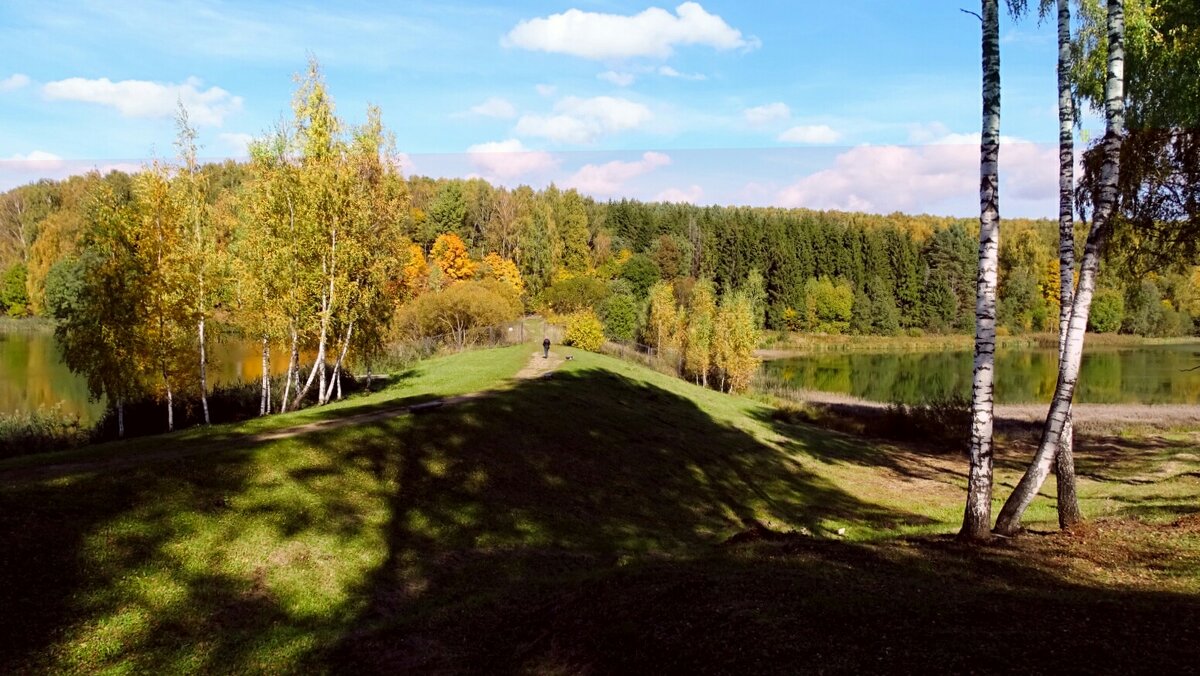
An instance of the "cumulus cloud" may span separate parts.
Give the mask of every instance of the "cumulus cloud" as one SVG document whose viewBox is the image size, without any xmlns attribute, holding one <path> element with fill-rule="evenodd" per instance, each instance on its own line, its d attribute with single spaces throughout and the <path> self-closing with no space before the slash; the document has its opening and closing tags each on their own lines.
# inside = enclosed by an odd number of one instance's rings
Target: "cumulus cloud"
<svg viewBox="0 0 1200 676">
<path fill-rule="evenodd" d="M 502 40 L 503 45 L 535 51 L 564 54 L 598 60 L 648 57 L 667 58 L 677 46 L 701 45 L 720 50 L 757 48 L 760 44 L 757 38 L 745 36 L 719 16 L 709 13 L 696 2 L 685 2 L 677 7 L 674 14 L 664 9 L 653 7 L 632 16 L 591 12 L 571 9 L 563 13 L 520 21 Z"/>
<path fill-rule="evenodd" d="M 564 182 L 565 187 L 573 188 L 585 193 L 602 196 L 613 195 L 619 192 L 627 181 L 650 172 L 659 167 L 668 165 L 672 162 L 668 155 L 651 151 L 643 154 L 639 161 L 622 161 L 616 160 L 601 164 L 586 164 Z"/>
<path fill-rule="evenodd" d="M 787 129 L 778 136 L 778 140 L 784 142 L 806 144 L 829 144 L 837 142 L 841 138 L 841 134 L 827 125 L 799 125 Z"/>
<path fill-rule="evenodd" d="M 220 126 L 226 116 L 241 109 L 244 100 L 217 86 L 202 89 L 202 80 L 192 77 L 180 84 L 135 80 L 111 81 L 107 78 L 93 79 L 73 78 L 47 83 L 41 88 L 46 99 L 94 103 L 114 108 L 127 117 L 169 117 L 175 114 L 180 101 L 187 110 L 192 123 L 203 126 Z"/>
<path fill-rule="evenodd" d="M 979 135 L 956 134 L 946 136 L 927 146 L 859 146 L 837 156 L 832 167 L 803 177 L 779 191 L 774 201 L 778 206 L 863 211 L 878 213 L 905 212 L 946 212 L 944 205 L 953 200 L 970 202 L 977 193 L 979 177 Z M 1028 143 L 1018 139 L 1004 138 L 1001 152 L 1001 195 L 1024 201 L 1052 200 L 1057 191 L 1057 147 Z"/>
<path fill-rule="evenodd" d="M 13 91 L 24 87 L 30 84 L 30 78 L 24 74 L 16 73 L 4 79 L 0 80 L 0 92 L 4 92 Z"/>
<path fill-rule="evenodd" d="M 470 146 L 467 150 L 468 159 L 485 177 L 500 180 L 507 180 L 530 174 L 547 171 L 556 168 L 559 161 L 547 152 L 526 149 L 519 139 L 509 139 L 504 141 L 490 142 Z"/>
<path fill-rule="evenodd" d="M 474 106 L 469 109 L 469 114 L 478 116 L 505 119 L 509 119 L 516 116 L 516 109 L 514 105 L 506 99 L 499 97 L 490 97 L 481 103 Z"/>
<path fill-rule="evenodd" d="M 701 73 L 696 73 L 690 74 L 682 73 L 671 67 L 665 65 L 659 67 L 657 70 L 658 74 L 667 77 L 674 78 L 697 81 L 706 80 L 707 76 Z"/>
<path fill-rule="evenodd" d="M 775 122 L 788 119 L 791 114 L 790 107 L 780 101 L 759 106 L 748 108 L 743 111 L 743 116 L 751 125 L 762 126 Z"/>
<path fill-rule="evenodd" d="M 694 184 L 685 189 L 672 187 L 662 191 L 654 197 L 654 201 L 679 203 L 698 204 L 703 197 L 705 191 L 698 185 Z"/>
<path fill-rule="evenodd" d="M 625 87 L 630 85 L 635 81 L 635 77 L 632 73 L 618 72 L 610 70 L 598 74 L 597 78 L 604 80 L 618 86 Z"/>
<path fill-rule="evenodd" d="M 519 135 L 543 138 L 559 143 L 590 143 L 603 134 L 618 132 L 638 128 L 653 119 L 653 114 L 645 105 L 623 98 L 601 96 L 589 98 L 566 97 L 555 104 L 552 115 L 525 115 L 518 120 L 516 131 Z"/>
</svg>

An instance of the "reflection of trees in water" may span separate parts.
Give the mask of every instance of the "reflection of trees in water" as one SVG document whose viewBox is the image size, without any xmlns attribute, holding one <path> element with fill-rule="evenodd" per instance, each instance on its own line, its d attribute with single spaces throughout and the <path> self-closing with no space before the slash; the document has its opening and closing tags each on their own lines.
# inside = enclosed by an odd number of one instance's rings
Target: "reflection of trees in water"
<svg viewBox="0 0 1200 676">
<path fill-rule="evenodd" d="M 956 395 L 969 395 L 971 384 L 971 353 L 964 351 L 938 352 L 856 353 L 823 354 L 767 362 L 763 368 L 772 380 L 802 389 L 843 393 L 874 401 L 897 401 L 912 404 Z M 1085 353 L 1076 401 L 1084 403 L 1200 403 L 1200 370 L 1189 372 L 1184 370 L 1200 362 L 1200 354 L 1194 345 L 1173 345 L 1118 350 L 1101 349 Z M 1003 403 L 1047 402 L 1051 398 L 1057 382 L 1057 353 L 1053 350 L 1001 350 L 997 356 L 996 401 Z"/>
</svg>

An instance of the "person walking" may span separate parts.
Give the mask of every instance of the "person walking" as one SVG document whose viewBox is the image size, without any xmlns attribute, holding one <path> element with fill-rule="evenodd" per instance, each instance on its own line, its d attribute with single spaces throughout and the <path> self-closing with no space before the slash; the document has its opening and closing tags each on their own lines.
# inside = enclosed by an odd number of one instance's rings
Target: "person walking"
<svg viewBox="0 0 1200 676">
<path fill-rule="evenodd" d="M 543 357 L 548 359 L 548 355 L 551 343 L 550 339 L 547 336 L 543 341 L 542 345 L 544 353 Z"/>
</svg>

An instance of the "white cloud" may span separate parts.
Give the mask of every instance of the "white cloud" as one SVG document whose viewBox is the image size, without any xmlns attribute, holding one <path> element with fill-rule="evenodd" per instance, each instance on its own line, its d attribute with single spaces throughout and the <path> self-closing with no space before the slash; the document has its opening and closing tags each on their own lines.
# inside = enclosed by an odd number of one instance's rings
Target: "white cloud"
<svg viewBox="0 0 1200 676">
<path fill-rule="evenodd" d="M 0 92 L 4 92 L 13 91 L 29 85 L 31 81 L 29 77 L 23 74 L 17 73 L 0 81 Z"/>
<path fill-rule="evenodd" d="M 841 134 L 827 125 L 799 125 L 787 129 L 778 136 L 778 140 L 784 142 L 806 144 L 829 144 L 834 143 L 841 139 Z"/>
<path fill-rule="evenodd" d="M 665 65 L 659 67 L 657 71 L 659 75 L 667 77 L 698 81 L 707 79 L 707 76 L 701 73 L 688 74 L 682 73 L 671 67 Z"/>
<path fill-rule="evenodd" d="M 635 81 L 635 77 L 632 73 L 618 72 L 610 70 L 598 74 L 597 78 L 607 81 L 615 85 L 623 87 L 631 85 Z"/>
<path fill-rule="evenodd" d="M 466 151 L 471 164 L 480 170 L 486 178 L 501 180 L 511 179 L 530 174 L 547 171 L 557 167 L 559 161 L 547 152 L 526 149 L 518 139 L 509 139 L 504 141 L 484 143 L 470 146 Z"/>
<path fill-rule="evenodd" d="M 590 143 L 601 135 L 638 128 L 653 119 L 653 114 L 645 105 L 623 98 L 601 96 L 585 99 L 574 97 L 567 97 L 556 103 L 552 115 L 524 115 L 517 121 L 516 132 L 521 135 L 543 138 L 559 143 Z"/>
<path fill-rule="evenodd" d="M 490 97 L 481 103 L 474 106 L 469 109 L 469 114 L 485 117 L 508 119 L 512 118 L 516 116 L 516 109 L 514 105 L 506 99 L 499 97 Z"/>
<path fill-rule="evenodd" d="M 600 60 L 639 57 L 668 58 L 676 46 L 701 45 L 720 50 L 757 48 L 760 44 L 757 38 L 743 36 L 740 31 L 731 27 L 719 16 L 707 13 L 699 3 L 685 2 L 677 7 L 674 14 L 655 6 L 631 16 L 588 12 L 572 8 L 564 13 L 520 21 L 502 40 L 502 45 Z"/>
<path fill-rule="evenodd" d="M 254 139 L 253 135 L 246 133 L 221 133 L 217 136 L 236 157 L 244 157 L 249 155 L 249 145 Z"/>
<path fill-rule="evenodd" d="M 790 108 L 785 103 L 779 102 L 775 102 L 769 104 L 748 108 L 743 111 L 743 115 L 750 124 L 757 126 L 767 125 L 773 122 L 784 120 L 789 118 L 791 114 Z"/>
<path fill-rule="evenodd" d="M 654 197 L 653 201 L 696 204 L 700 202 L 703 197 L 704 193 L 703 189 L 698 185 L 694 184 L 685 189 L 675 188 L 669 188 L 659 193 Z"/>
<path fill-rule="evenodd" d="M 615 194 L 620 191 L 625 182 L 671 163 L 670 157 L 662 153 L 654 152 L 645 152 L 640 160 L 628 162 L 615 160 L 602 164 L 586 164 L 564 182 L 564 187 L 573 188 L 588 194 L 605 196 Z"/>
<path fill-rule="evenodd" d="M 9 170 L 54 172 L 63 167 L 65 163 L 61 157 L 52 153 L 39 150 L 35 150 L 27 154 L 16 154 L 4 159 L 4 167 Z"/>
<path fill-rule="evenodd" d="M 204 126 L 221 126 L 225 116 L 241 110 L 243 99 L 215 86 L 202 90 L 202 80 L 192 77 L 180 84 L 151 82 L 143 80 L 128 80 L 113 82 L 106 78 L 95 79 L 73 78 L 47 83 L 42 90 L 47 99 L 89 102 L 114 108 L 127 117 L 169 117 L 175 114 L 179 102 L 183 103 L 193 124 Z"/>
<path fill-rule="evenodd" d="M 779 206 L 889 213 L 895 211 L 945 213 L 962 210 L 944 208 L 950 202 L 970 204 L 977 194 L 979 177 L 979 155 L 978 134 L 951 134 L 928 146 L 859 146 L 837 156 L 832 167 L 803 177 L 779 191 L 774 201 Z M 1011 138 L 1003 138 L 1001 153 L 1001 196 L 1021 201 L 1053 200 L 1057 187 L 1056 146 L 1034 144 Z"/>
<path fill-rule="evenodd" d="M 556 93 L 557 89 L 554 85 L 544 84 L 536 84 L 535 89 L 538 94 L 544 97 L 551 97 Z"/>
</svg>

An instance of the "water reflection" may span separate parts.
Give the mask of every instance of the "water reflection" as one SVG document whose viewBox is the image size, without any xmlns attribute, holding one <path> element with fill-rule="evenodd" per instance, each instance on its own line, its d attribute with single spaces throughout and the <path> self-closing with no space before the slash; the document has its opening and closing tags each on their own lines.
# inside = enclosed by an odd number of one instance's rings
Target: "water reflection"
<svg viewBox="0 0 1200 676">
<path fill-rule="evenodd" d="M 48 333 L 0 333 L 0 411 L 31 410 L 58 405 L 65 411 L 79 416 L 86 422 L 97 420 L 104 410 L 104 402 L 89 401 L 85 379 L 70 372 L 62 361 L 55 345 L 53 335 Z M 262 373 L 261 345 L 251 342 L 226 340 L 210 348 L 209 377 L 213 385 L 259 379 Z M 289 356 L 282 349 L 272 352 L 270 368 L 273 374 L 285 372 Z"/>
<path fill-rule="evenodd" d="M 767 380 L 803 389 L 843 393 L 870 400 L 915 403 L 957 394 L 970 396 L 973 354 L 969 351 L 946 351 L 942 352 L 842 353 L 819 354 L 765 362 L 763 370 Z M 1075 401 L 1086 403 L 1159 403 L 1200 404 L 1200 371 L 1186 371 L 1200 364 L 1200 344 L 1137 347 L 1128 349 L 1096 348 L 1085 353 Z M 1001 403 L 1049 402 L 1057 384 L 1057 353 L 1052 350 L 1000 350 L 997 355 L 996 400 Z"/>
</svg>

